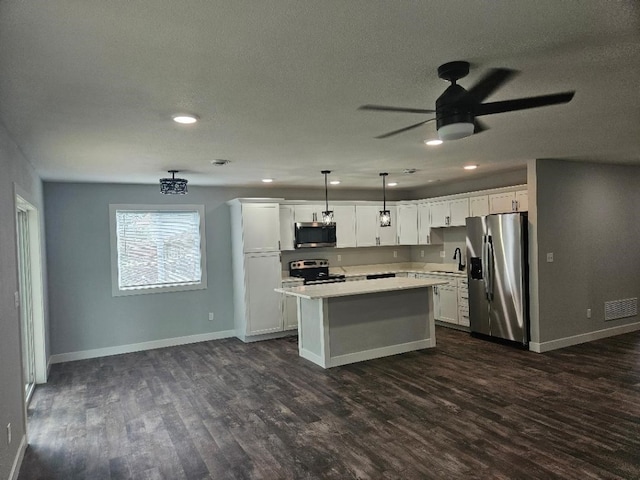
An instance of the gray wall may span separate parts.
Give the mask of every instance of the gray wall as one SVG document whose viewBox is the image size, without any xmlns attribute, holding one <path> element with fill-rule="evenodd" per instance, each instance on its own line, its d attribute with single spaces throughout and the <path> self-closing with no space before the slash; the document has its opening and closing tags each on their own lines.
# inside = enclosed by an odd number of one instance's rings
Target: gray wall
<svg viewBox="0 0 640 480">
<path fill-rule="evenodd" d="M 538 311 L 534 312 L 538 316 L 540 343 L 640 321 L 638 316 L 622 320 L 604 322 L 604 301 L 640 297 L 640 250 L 637 245 L 640 238 L 640 167 L 617 166 L 550 160 L 537 160 L 530 165 L 536 170 L 530 176 L 535 182 L 535 194 L 537 198 L 537 211 L 534 217 L 538 249 L 537 274 Z M 546 263 L 547 252 L 554 252 L 554 263 Z M 586 308 L 592 308 L 592 319 L 586 319 Z"/>
<path fill-rule="evenodd" d="M 19 310 L 15 307 L 14 294 L 18 289 L 16 234 L 14 183 L 26 193 L 30 202 L 39 210 L 41 219 L 43 218 L 42 185 L 34 170 L 11 139 L 4 126 L 0 122 L 0 210 L 0 433 L 0 478 L 4 479 L 8 478 L 22 437 L 25 433 L 24 385 L 22 381 Z M 13 442 L 8 446 L 6 439 L 6 426 L 9 422 L 12 426 Z M 45 323 L 47 315 L 45 297 Z M 44 238 L 43 231 L 40 238 Z"/>
<path fill-rule="evenodd" d="M 61 354 L 234 329 L 233 318 L 230 221 L 227 200 L 238 197 L 264 197 L 313 200 L 324 199 L 324 190 L 257 188 L 247 189 L 200 187 L 190 187 L 187 196 L 165 196 L 160 194 L 158 185 L 93 184 L 57 183 L 51 182 L 44 185 L 50 282 L 51 354 Z M 153 204 L 205 204 L 208 287 L 204 290 L 111 297 L 110 247 L 108 207 L 110 203 Z M 375 200 L 380 196 L 378 191 L 332 191 L 330 198 L 334 200 L 364 199 Z M 214 312 L 214 322 L 208 321 L 208 312 Z"/>
</svg>

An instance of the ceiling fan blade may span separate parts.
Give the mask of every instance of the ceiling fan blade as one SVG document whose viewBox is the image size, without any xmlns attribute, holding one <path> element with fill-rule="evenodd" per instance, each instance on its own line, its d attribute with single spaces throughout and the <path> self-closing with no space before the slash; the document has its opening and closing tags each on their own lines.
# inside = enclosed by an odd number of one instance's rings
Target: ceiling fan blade
<svg viewBox="0 0 640 480">
<path fill-rule="evenodd" d="M 468 94 L 475 102 L 480 103 L 501 86 L 516 75 L 518 72 L 515 70 L 500 68 L 491 70 L 480 79 L 477 83 L 467 90 Z"/>
<path fill-rule="evenodd" d="M 421 114 L 425 114 L 436 113 L 435 110 L 423 109 L 409 108 L 388 106 L 376 105 L 362 105 L 357 109 L 362 110 L 383 111 L 392 112 L 417 113 Z"/>
<path fill-rule="evenodd" d="M 476 106 L 475 113 L 476 116 L 487 115 L 512 111 L 534 108 L 553 105 L 567 103 L 573 98 L 575 91 L 562 93 L 517 99 L 504 101 L 487 103 Z"/>
<path fill-rule="evenodd" d="M 489 129 L 489 128 L 485 123 L 480 121 L 481 120 L 474 119 L 474 134 L 476 134 L 480 133 Z"/>
<path fill-rule="evenodd" d="M 387 138 L 394 135 L 413 129 L 432 121 L 435 121 L 435 118 L 434 118 L 424 121 L 390 132 L 377 136 L 374 138 L 380 139 Z"/>
</svg>

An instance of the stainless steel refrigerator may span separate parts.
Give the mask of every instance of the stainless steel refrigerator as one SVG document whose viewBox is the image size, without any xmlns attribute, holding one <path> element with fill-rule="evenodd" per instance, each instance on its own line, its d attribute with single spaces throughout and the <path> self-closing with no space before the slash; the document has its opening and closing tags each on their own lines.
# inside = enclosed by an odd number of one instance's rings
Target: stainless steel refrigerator
<svg viewBox="0 0 640 480">
<path fill-rule="evenodd" d="M 466 244 L 469 299 L 470 331 L 473 335 L 491 337 L 516 342 L 524 346 L 529 344 L 528 276 L 528 222 L 526 213 L 509 213 L 466 218 Z"/>
</svg>

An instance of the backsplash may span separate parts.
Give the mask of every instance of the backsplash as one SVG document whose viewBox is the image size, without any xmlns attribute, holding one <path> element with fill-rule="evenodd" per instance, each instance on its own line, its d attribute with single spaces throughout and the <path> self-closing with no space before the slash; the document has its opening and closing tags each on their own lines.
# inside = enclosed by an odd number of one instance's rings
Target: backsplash
<svg viewBox="0 0 640 480">
<path fill-rule="evenodd" d="M 351 248 L 316 248 L 282 252 L 282 270 L 287 270 L 290 261 L 306 259 L 327 258 L 332 267 L 412 262 L 448 264 L 458 263 L 452 259 L 455 249 L 459 247 L 465 257 L 466 233 L 465 227 L 449 227 L 443 229 L 444 244 L 436 245 L 401 246 Z M 445 251 L 445 257 L 440 256 L 441 251 Z M 466 263 L 466 258 L 462 263 Z"/>
</svg>

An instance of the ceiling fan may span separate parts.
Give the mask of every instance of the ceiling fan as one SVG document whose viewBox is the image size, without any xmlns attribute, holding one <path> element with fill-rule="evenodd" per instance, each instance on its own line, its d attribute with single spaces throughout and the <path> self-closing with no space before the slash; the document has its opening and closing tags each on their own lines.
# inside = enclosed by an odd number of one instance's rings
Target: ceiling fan
<svg viewBox="0 0 640 480">
<path fill-rule="evenodd" d="M 463 138 L 489 129 L 475 117 L 526 109 L 566 103 L 572 99 L 575 91 L 487 103 L 481 103 L 485 99 L 511 78 L 516 75 L 517 71 L 503 68 L 493 69 L 486 74 L 473 86 L 467 90 L 455 83 L 460 79 L 466 76 L 469 72 L 470 63 L 463 61 L 455 61 L 441 65 L 438 69 L 438 77 L 452 83 L 437 100 L 435 110 L 414 108 L 408 108 L 378 105 L 363 105 L 358 109 L 365 110 L 427 114 L 435 114 L 435 117 L 403 128 L 380 135 L 374 138 L 386 138 L 418 127 L 435 120 L 439 138 L 444 141 Z"/>
</svg>

